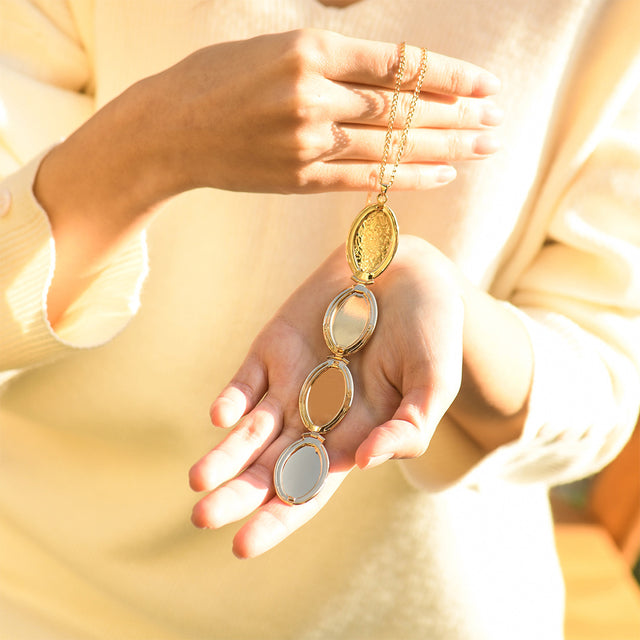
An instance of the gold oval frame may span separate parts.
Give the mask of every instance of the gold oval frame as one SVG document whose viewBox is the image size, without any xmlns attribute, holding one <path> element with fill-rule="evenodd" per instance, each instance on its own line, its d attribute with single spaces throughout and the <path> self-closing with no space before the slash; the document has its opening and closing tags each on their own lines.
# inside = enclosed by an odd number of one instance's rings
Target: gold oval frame
<svg viewBox="0 0 640 640">
<path fill-rule="evenodd" d="M 323 321 L 323 334 L 327 345 L 334 355 L 338 356 L 349 355 L 356 352 L 364 346 L 372 334 L 377 323 L 378 311 L 377 306 L 377 302 L 373 293 L 362 284 L 358 284 L 344 290 L 333 299 L 326 311 Z M 363 330 L 355 340 L 344 348 L 337 344 L 333 331 L 336 316 L 347 300 L 351 296 L 365 298 L 369 306 L 369 315 L 367 319 Z"/>
<path fill-rule="evenodd" d="M 274 482 L 276 493 L 281 500 L 292 505 L 299 505 L 309 501 L 319 493 L 326 479 L 329 468 L 329 458 L 326 450 L 322 443 L 324 439 L 320 436 L 311 434 L 305 434 L 300 438 L 286 448 L 280 455 L 277 461 L 274 471 Z M 286 492 L 284 487 L 283 474 L 287 463 L 296 453 L 306 447 L 312 447 L 318 455 L 320 460 L 320 470 L 317 479 L 311 489 L 302 495 L 294 496 Z"/>
<path fill-rule="evenodd" d="M 317 433 L 324 434 L 328 432 L 340 422 L 351 406 L 353 399 L 354 388 L 352 375 L 345 361 L 333 358 L 328 358 L 327 360 L 316 367 L 309 373 L 302 386 L 299 397 L 299 410 L 300 416 L 306 428 L 313 433 Z M 314 423 L 310 416 L 308 405 L 309 395 L 315 381 L 323 372 L 330 368 L 335 368 L 339 369 L 343 376 L 345 383 L 345 392 L 342 405 L 334 417 L 327 422 L 321 425 Z"/>
<path fill-rule="evenodd" d="M 360 283 L 370 284 L 388 267 L 396 253 L 398 246 L 399 229 L 395 214 L 388 206 L 377 203 L 365 207 L 356 218 L 351 227 L 347 241 L 346 248 L 347 260 L 353 274 L 353 279 Z M 384 230 L 372 229 L 371 233 L 366 233 L 368 220 L 381 213 L 389 221 L 389 228 Z M 374 265 L 365 265 L 370 260 L 374 260 Z M 383 245 L 388 243 L 389 247 L 385 249 Z"/>
</svg>

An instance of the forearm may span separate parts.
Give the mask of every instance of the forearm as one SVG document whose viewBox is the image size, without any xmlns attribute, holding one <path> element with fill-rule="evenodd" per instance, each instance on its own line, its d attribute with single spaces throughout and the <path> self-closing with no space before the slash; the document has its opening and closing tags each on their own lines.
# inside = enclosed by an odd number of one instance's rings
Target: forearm
<svg viewBox="0 0 640 640">
<path fill-rule="evenodd" d="M 368 188 L 378 169 L 380 153 L 379 136 L 388 121 L 385 107 L 373 114 L 363 101 L 363 92 L 375 91 L 376 99 L 393 94 L 388 65 L 396 61 L 396 45 L 354 39 L 327 32 L 303 30 L 214 45 L 197 51 L 160 74 L 139 82 L 103 109 L 44 160 L 34 191 L 51 218 L 57 253 L 56 275 L 49 296 L 49 315 L 53 324 L 98 270 L 116 246 L 143 222 L 163 198 L 198 186 L 241 191 L 304 193 Z M 497 91 L 498 80 L 477 66 L 434 54 L 430 55 L 429 73 L 422 91 L 457 98 L 448 104 L 420 102 L 414 118 L 416 141 L 412 162 L 403 164 L 396 175 L 395 189 L 431 188 L 445 183 L 454 177 L 448 162 L 487 157 L 496 144 L 485 145 L 490 128 L 501 120 L 482 98 Z M 410 46 L 409 57 L 415 75 L 421 50 Z M 335 148 L 335 128 L 345 133 L 346 147 Z M 345 92 L 345 86 L 362 85 L 362 90 Z M 352 61 L 348 66 L 334 64 L 340 59 Z M 317 96 L 331 96 L 330 100 L 318 101 Z"/>
<path fill-rule="evenodd" d="M 461 387 L 449 413 L 468 437 L 488 451 L 517 438 L 521 433 L 527 413 L 527 408 L 533 373 L 533 356 L 529 336 L 521 321 L 510 309 L 486 293 L 465 282 L 462 286 L 465 311 L 463 342 L 463 366 Z"/>
<path fill-rule="evenodd" d="M 159 202 L 170 194 L 161 167 L 156 159 L 150 137 L 151 124 L 148 116 L 149 88 L 145 83 L 138 83 L 108 104 L 61 144 L 52 149 L 43 160 L 34 184 L 34 194 L 49 216 L 56 249 L 55 273 L 48 295 L 47 311 L 50 323 L 54 326 L 71 302 L 87 287 L 106 265 L 112 253 L 133 234 L 143 227 Z"/>
</svg>

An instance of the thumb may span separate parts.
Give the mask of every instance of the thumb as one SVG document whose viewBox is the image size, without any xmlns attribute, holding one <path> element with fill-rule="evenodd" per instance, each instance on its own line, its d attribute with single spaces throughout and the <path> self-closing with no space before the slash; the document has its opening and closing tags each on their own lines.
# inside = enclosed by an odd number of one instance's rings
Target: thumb
<svg viewBox="0 0 640 640">
<path fill-rule="evenodd" d="M 391 458 L 413 458 L 421 456 L 427 449 L 437 426 L 457 395 L 460 388 L 462 376 L 462 321 L 432 332 L 430 341 L 425 340 L 425 349 L 415 351 L 410 366 L 405 366 L 402 400 L 391 419 L 372 430 L 356 451 L 356 464 L 362 469 L 376 466 Z M 459 327 L 451 327 L 458 323 Z"/>
<path fill-rule="evenodd" d="M 436 426 L 439 419 L 432 419 L 429 415 L 430 398 L 433 394 L 432 390 L 426 387 L 417 387 L 405 394 L 398 408 L 390 420 L 375 428 L 358 448 L 355 455 L 356 464 L 362 469 L 371 468 L 380 464 L 391 458 L 411 458 L 420 456 L 426 451 Z"/>
</svg>

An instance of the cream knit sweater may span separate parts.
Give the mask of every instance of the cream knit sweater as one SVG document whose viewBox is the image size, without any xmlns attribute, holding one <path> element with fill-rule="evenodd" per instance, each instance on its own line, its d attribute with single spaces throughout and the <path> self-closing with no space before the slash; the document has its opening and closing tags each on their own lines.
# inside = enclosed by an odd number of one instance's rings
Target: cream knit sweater
<svg viewBox="0 0 640 640">
<path fill-rule="evenodd" d="M 0 367 L 6 380 L 0 400 L 0 638 L 29 639 L 493 640 L 558 640 L 562 629 L 562 591 L 546 497 L 547 486 L 593 473 L 618 452 L 634 426 L 640 392 L 640 4 L 634 0 L 466 0 L 364 0 L 346 9 L 326 8 L 314 0 L 0 0 Z M 486 66 L 504 81 L 498 100 L 507 112 L 503 151 L 490 161 L 461 167 L 454 184 L 430 193 L 393 193 L 401 230 L 425 237 L 452 258 L 471 280 L 512 305 L 530 330 L 536 365 L 530 411 L 522 438 L 482 459 L 455 439 L 445 418 L 427 458 L 409 464 L 389 463 L 369 472 L 354 472 L 320 516 L 273 551 L 256 560 L 241 563 L 229 552 L 233 530 L 197 531 L 188 523 L 193 497 L 185 482 L 188 466 L 222 437 L 207 424 L 207 405 L 239 364 L 252 338 L 304 275 L 344 238 L 350 221 L 363 204 L 363 194 L 287 196 L 194 191 L 171 200 L 144 237 L 133 240 L 67 314 L 56 336 L 47 324 L 44 303 L 56 255 L 46 216 L 33 198 L 31 187 L 40 155 L 128 85 L 209 43 L 311 25 L 371 39 L 409 42 Z"/>
</svg>

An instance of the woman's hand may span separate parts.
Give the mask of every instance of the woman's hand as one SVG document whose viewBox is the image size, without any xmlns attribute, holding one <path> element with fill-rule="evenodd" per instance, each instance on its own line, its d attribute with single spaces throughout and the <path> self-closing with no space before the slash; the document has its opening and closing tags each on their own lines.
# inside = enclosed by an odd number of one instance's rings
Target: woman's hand
<svg viewBox="0 0 640 640">
<path fill-rule="evenodd" d="M 403 235 L 396 259 L 372 288 L 380 309 L 377 328 L 365 348 L 349 358 L 355 389 L 353 405 L 343 420 L 327 436 L 325 445 L 330 457 L 330 472 L 322 492 L 306 504 L 292 507 L 275 498 L 272 473 L 279 454 L 305 432 L 298 413 L 298 395 L 308 373 L 331 354 L 322 337 L 321 323 L 326 308 L 335 295 L 352 284 L 343 249 L 336 251 L 291 297 L 258 336 L 236 375 L 211 406 L 213 425 L 226 428 L 236 425 L 226 439 L 196 464 L 189 473 L 192 489 L 211 491 L 194 507 L 193 520 L 197 526 L 217 528 L 255 514 L 236 536 L 233 550 L 241 557 L 257 556 L 282 540 L 318 512 L 354 466 L 369 468 L 392 458 L 419 457 L 426 449 L 437 424 L 456 396 L 461 382 L 464 308 L 457 271 L 450 261 L 424 241 Z"/>
<path fill-rule="evenodd" d="M 215 45 L 198 51 L 149 82 L 155 98 L 149 126 L 157 132 L 152 143 L 158 158 L 167 159 L 167 173 L 184 181 L 176 189 L 207 186 L 244 191 L 308 193 L 322 191 L 374 189 L 386 131 L 399 56 L 398 45 L 355 39 L 320 30 L 300 30 Z M 500 85 L 494 76 L 471 64 L 429 52 L 427 71 L 413 125 L 414 130 L 395 183 L 395 189 L 425 189 L 444 184 L 456 176 L 448 162 L 486 157 L 499 147 L 488 126 L 499 124 L 502 116 L 493 104 L 481 99 L 496 92 Z M 410 90 L 416 85 L 421 50 L 408 46 L 404 88 Z M 406 113 L 411 91 L 403 93 L 399 113 Z M 402 128 L 404 123 L 400 117 L 395 127 Z"/>
<path fill-rule="evenodd" d="M 307 192 L 374 189 L 382 150 L 398 61 L 398 45 L 353 39 L 326 31 L 303 30 L 214 45 L 199 50 L 174 66 L 137 83 L 110 102 L 43 159 L 33 190 L 49 215 L 56 246 L 56 271 L 48 296 L 48 317 L 53 326 L 71 303 L 107 264 L 114 250 L 146 223 L 160 201 L 195 187 L 264 192 Z M 426 189 L 447 183 L 456 176 L 448 162 L 486 157 L 499 146 L 489 129 L 501 120 L 500 110 L 482 98 L 498 90 L 498 81 L 484 70 L 467 63 L 432 53 L 405 153 L 394 184 L 395 189 Z M 406 88 L 414 87 L 419 65 L 419 48 L 407 47 Z M 399 106 L 402 113 L 411 93 L 405 92 Z M 396 126 L 403 127 L 402 117 L 397 118 Z"/>
</svg>

